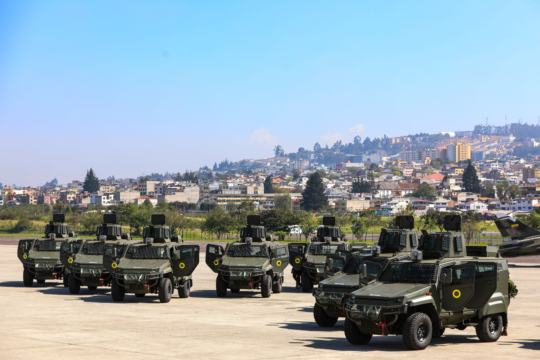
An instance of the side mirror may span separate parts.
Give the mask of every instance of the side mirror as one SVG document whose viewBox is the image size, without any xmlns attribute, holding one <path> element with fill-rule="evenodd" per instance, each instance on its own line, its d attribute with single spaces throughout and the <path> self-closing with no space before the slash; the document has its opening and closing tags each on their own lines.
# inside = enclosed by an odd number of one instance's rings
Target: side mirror
<svg viewBox="0 0 540 360">
<path fill-rule="evenodd" d="M 74 231 L 70 231 L 68 235 L 70 237 L 75 237 L 75 232 Z"/>
<path fill-rule="evenodd" d="M 451 284 L 452 282 L 452 269 L 450 268 L 446 268 L 441 270 L 441 282 L 444 284 Z"/>
<path fill-rule="evenodd" d="M 328 258 L 326 259 L 325 268 L 326 272 L 330 272 L 332 269 L 333 264 L 333 260 L 332 258 Z"/>
<path fill-rule="evenodd" d="M 117 256 L 118 258 L 118 250 L 117 248 L 113 248 L 112 251 L 112 257 L 116 258 Z"/>
<path fill-rule="evenodd" d="M 367 266 L 366 264 L 362 264 L 361 269 L 361 276 L 362 278 L 366 278 L 368 276 L 367 271 Z"/>
</svg>

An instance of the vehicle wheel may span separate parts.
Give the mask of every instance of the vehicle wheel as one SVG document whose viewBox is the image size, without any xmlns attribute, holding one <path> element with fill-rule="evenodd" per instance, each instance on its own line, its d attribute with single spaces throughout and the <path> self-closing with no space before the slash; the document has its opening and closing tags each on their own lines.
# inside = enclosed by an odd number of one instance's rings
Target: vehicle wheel
<svg viewBox="0 0 540 360">
<path fill-rule="evenodd" d="M 282 279 L 280 276 L 277 281 L 277 282 L 272 284 L 272 292 L 277 293 L 281 293 L 282 291 Z"/>
<path fill-rule="evenodd" d="M 44 284 L 46 281 L 46 279 L 38 279 L 36 280 L 38 284 Z"/>
<path fill-rule="evenodd" d="M 232 293 L 239 293 L 240 291 L 240 289 L 234 289 L 232 288 L 230 289 Z"/>
<path fill-rule="evenodd" d="M 405 321 L 403 327 L 403 339 L 404 343 L 409 349 L 416 350 L 423 350 L 428 346 L 432 338 L 432 323 L 428 315 L 424 313 L 418 312 L 409 316 Z"/>
<path fill-rule="evenodd" d="M 368 343 L 372 338 L 372 334 L 365 334 L 360 331 L 357 326 L 354 322 L 347 318 L 346 317 L 344 326 L 346 338 L 350 344 L 355 345 L 364 345 Z"/>
<path fill-rule="evenodd" d="M 267 298 L 271 296 L 272 288 L 272 277 L 269 275 L 264 275 L 262 279 L 261 289 L 261 293 L 263 298 Z"/>
<path fill-rule="evenodd" d="M 69 276 L 68 279 L 68 284 L 69 292 L 72 294 L 78 294 L 80 291 L 81 284 L 80 281 L 73 276 Z"/>
<path fill-rule="evenodd" d="M 170 301 L 172 294 L 172 284 L 170 279 L 168 278 L 165 278 L 161 279 L 159 284 L 158 295 L 160 302 L 164 303 L 168 303 Z"/>
<path fill-rule="evenodd" d="M 302 272 L 302 277 L 301 284 L 303 293 L 304 292 L 311 292 L 313 288 L 313 284 L 311 279 L 307 273 L 305 272 L 303 274 Z"/>
<path fill-rule="evenodd" d="M 112 281 L 111 288 L 111 294 L 114 302 L 121 302 L 124 300 L 125 294 L 125 289 L 122 287 L 113 279 Z"/>
<path fill-rule="evenodd" d="M 135 296 L 138 298 L 144 298 L 146 294 L 144 293 L 135 293 Z"/>
<path fill-rule="evenodd" d="M 97 286 L 88 286 L 88 290 L 93 291 L 97 290 Z"/>
<path fill-rule="evenodd" d="M 68 269 L 64 268 L 63 275 L 63 283 L 64 287 L 68 287 L 69 285 L 68 280 L 70 275 L 70 271 Z"/>
<path fill-rule="evenodd" d="M 476 333 L 481 342 L 494 342 L 498 340 L 500 336 L 503 327 L 503 323 L 501 315 L 491 315 L 489 316 L 484 316 L 480 321 L 476 327 Z"/>
<path fill-rule="evenodd" d="M 216 279 L 216 292 L 218 297 L 225 297 L 227 294 L 227 284 L 222 278 L 219 274 Z"/>
<path fill-rule="evenodd" d="M 23 273 L 23 282 L 24 286 L 29 287 L 31 287 L 33 284 L 34 275 L 26 268 L 24 268 Z"/>
<path fill-rule="evenodd" d="M 190 294 L 190 281 L 186 281 L 183 287 L 178 288 L 179 297 L 182 298 L 188 298 Z"/>
<path fill-rule="evenodd" d="M 313 311 L 315 320 L 317 324 L 321 327 L 333 327 L 336 323 L 338 319 L 338 317 L 333 317 L 328 315 L 324 309 L 319 305 L 315 303 Z"/>
</svg>

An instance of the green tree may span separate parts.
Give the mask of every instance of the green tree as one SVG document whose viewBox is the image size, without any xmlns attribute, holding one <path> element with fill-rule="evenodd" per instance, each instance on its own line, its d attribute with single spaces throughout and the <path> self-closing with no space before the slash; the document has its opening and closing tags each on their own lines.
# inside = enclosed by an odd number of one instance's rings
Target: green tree
<svg viewBox="0 0 540 360">
<path fill-rule="evenodd" d="M 273 186 L 272 179 L 270 175 L 268 175 L 265 180 L 264 183 L 264 192 L 265 194 L 269 194 L 274 192 Z"/>
<path fill-rule="evenodd" d="M 276 195 L 274 199 L 275 208 L 287 211 L 287 210 L 291 210 L 292 205 L 292 201 L 290 195 L 288 194 L 279 194 L 281 195 Z"/>
<path fill-rule="evenodd" d="M 100 185 L 99 180 L 95 174 L 92 168 L 90 168 L 87 172 L 84 182 L 83 186 L 83 190 L 89 193 L 93 193 L 99 191 Z"/>
<path fill-rule="evenodd" d="M 510 185 L 507 192 L 510 199 L 514 199 L 519 196 L 521 195 L 521 191 L 518 185 L 517 184 L 514 184 Z"/>
<path fill-rule="evenodd" d="M 300 179 L 300 175 L 299 171 L 295 170 L 294 169 L 292 176 L 293 174 L 293 181 L 295 181 L 299 179 Z"/>
<path fill-rule="evenodd" d="M 431 166 L 436 169 L 440 169 L 442 164 L 442 160 L 438 158 L 436 159 L 432 159 L 430 163 Z"/>
<path fill-rule="evenodd" d="M 279 156 L 284 156 L 284 151 L 281 145 L 276 145 L 274 149 L 274 153 L 276 157 Z"/>
<path fill-rule="evenodd" d="M 427 183 L 425 182 L 421 184 L 420 185 L 410 196 L 422 198 L 423 197 L 428 197 L 433 196 L 433 188 Z"/>
<path fill-rule="evenodd" d="M 480 193 L 481 191 L 480 180 L 479 180 L 475 169 L 470 160 L 469 159 L 468 164 L 468 165 L 464 172 L 462 176 L 463 186 L 466 192 Z"/>
<path fill-rule="evenodd" d="M 507 180 L 503 180 L 505 181 L 499 182 L 496 184 L 496 188 L 497 196 L 500 200 L 506 200 L 508 195 L 508 193 L 509 185 Z"/>
<path fill-rule="evenodd" d="M 482 197 L 493 198 L 495 197 L 495 189 L 492 182 L 486 182 L 485 185 L 485 187 L 482 192 Z"/>
<path fill-rule="evenodd" d="M 303 208 L 306 210 L 310 210 L 317 211 L 326 206 L 328 206 L 328 199 L 326 195 L 321 177 L 319 173 L 316 172 L 312 174 L 307 182 L 306 187 L 302 193 L 303 201 Z"/>
<path fill-rule="evenodd" d="M 228 232 L 229 228 L 228 227 L 230 221 L 230 217 L 228 213 L 224 210 L 218 207 L 217 207 L 210 211 L 206 218 L 204 222 L 204 229 L 213 233 L 217 234 L 219 240 L 223 234 Z"/>
<path fill-rule="evenodd" d="M 307 242 L 309 236 L 316 231 L 318 227 L 318 223 L 316 219 L 312 216 L 310 216 L 305 218 L 301 225 L 302 234 L 305 238 Z"/>
<path fill-rule="evenodd" d="M 364 180 L 363 178 L 358 177 L 353 180 L 351 192 L 354 193 L 370 193 L 372 189 L 372 183 Z"/>
<path fill-rule="evenodd" d="M 366 233 L 367 235 L 368 229 L 368 227 L 364 219 L 360 218 L 356 218 L 353 224 L 352 231 L 354 236 L 359 240 L 361 240 Z"/>
</svg>

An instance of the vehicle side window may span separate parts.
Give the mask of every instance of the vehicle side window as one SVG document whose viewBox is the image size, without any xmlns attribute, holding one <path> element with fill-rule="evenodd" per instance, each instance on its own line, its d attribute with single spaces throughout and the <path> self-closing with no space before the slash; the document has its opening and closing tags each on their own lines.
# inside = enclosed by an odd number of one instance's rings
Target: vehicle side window
<svg viewBox="0 0 540 360">
<path fill-rule="evenodd" d="M 277 256 L 285 256 L 287 252 L 286 253 L 286 248 L 282 247 L 281 248 L 277 248 Z"/>
<path fill-rule="evenodd" d="M 453 280 L 461 280 L 470 279 L 471 277 L 471 268 L 460 268 L 458 269 L 453 269 Z"/>
<path fill-rule="evenodd" d="M 461 237 L 454 237 L 454 242 L 455 248 L 454 246 L 455 251 L 460 252 L 462 251 L 462 244 Z"/>
<path fill-rule="evenodd" d="M 411 243 L 411 247 L 417 247 L 417 239 L 416 234 L 411 234 L 410 239 Z"/>
<path fill-rule="evenodd" d="M 216 254 L 218 250 L 218 248 L 216 247 L 209 247 L 208 250 L 209 253 L 212 254 Z"/>
<path fill-rule="evenodd" d="M 489 264 L 480 264 L 476 266 L 476 272 L 479 273 L 490 272 L 494 270 L 495 265 Z"/>
<path fill-rule="evenodd" d="M 407 237 L 406 234 L 401 234 L 400 242 L 400 246 L 406 246 L 406 241 Z"/>
<path fill-rule="evenodd" d="M 183 258 L 188 257 L 192 255 L 192 249 L 190 248 L 186 248 L 188 249 L 182 249 L 181 252 L 181 258 Z"/>
</svg>

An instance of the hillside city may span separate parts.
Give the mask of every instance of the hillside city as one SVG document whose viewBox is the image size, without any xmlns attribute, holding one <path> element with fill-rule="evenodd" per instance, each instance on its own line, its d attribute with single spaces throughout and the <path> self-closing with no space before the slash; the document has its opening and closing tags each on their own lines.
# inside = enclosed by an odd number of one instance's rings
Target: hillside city
<svg viewBox="0 0 540 360">
<path fill-rule="evenodd" d="M 308 210 L 331 210 L 342 213 L 372 210 L 382 215 L 394 215 L 405 209 L 412 209 L 417 217 L 429 210 L 446 211 L 473 211 L 485 214 L 504 212 L 516 212 L 529 213 L 540 206 L 538 195 L 540 175 L 539 155 L 515 156 L 522 149 L 537 150 L 539 142 L 532 138 L 517 138 L 513 134 L 499 135 L 475 133 L 479 130 L 497 132 L 478 125 L 475 131 L 369 139 L 361 140 L 358 136 L 353 143 L 344 145 L 339 141 L 331 147 L 315 144 L 313 151 L 300 148 L 297 153 L 285 154 L 280 145 L 275 147 L 275 156 L 265 159 L 245 160 L 235 163 L 224 161 L 219 164 L 183 174 L 155 174 L 133 178 L 117 179 L 113 177 L 99 180 L 99 186 L 92 191 L 84 191 L 84 179 L 74 180 L 67 184 L 59 184 L 55 180 L 43 186 L 32 187 L 2 186 L 0 204 L 7 207 L 28 204 L 61 204 L 82 209 L 92 206 L 102 207 L 130 203 L 138 205 L 145 203 L 155 207 L 161 202 L 180 204 L 183 211 L 207 211 L 215 207 L 230 209 L 247 200 L 251 201 L 259 211 L 284 206 L 294 211 L 305 208 L 303 195 L 310 176 L 315 173 L 320 175 L 328 205 Z M 474 168 L 479 188 L 465 186 L 463 177 L 470 162 Z"/>
</svg>

